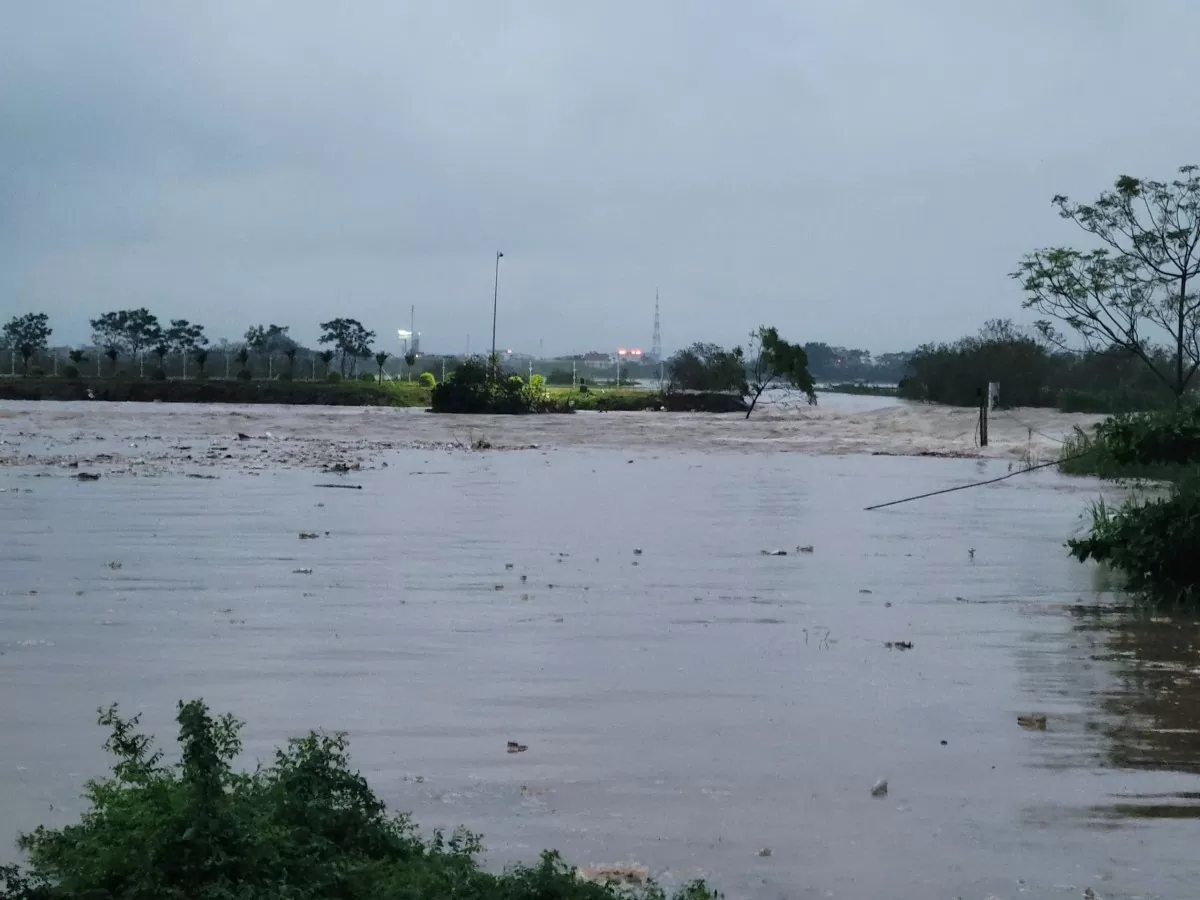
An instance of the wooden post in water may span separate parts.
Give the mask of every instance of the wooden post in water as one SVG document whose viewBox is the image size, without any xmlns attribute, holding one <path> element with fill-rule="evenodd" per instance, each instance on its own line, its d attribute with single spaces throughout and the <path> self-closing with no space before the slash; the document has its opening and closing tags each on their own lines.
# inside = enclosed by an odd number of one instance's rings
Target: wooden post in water
<svg viewBox="0 0 1200 900">
<path fill-rule="evenodd" d="M 988 419 L 989 391 L 980 388 L 979 393 L 980 398 L 979 417 L 979 429 L 980 447 L 988 447 Z"/>
</svg>

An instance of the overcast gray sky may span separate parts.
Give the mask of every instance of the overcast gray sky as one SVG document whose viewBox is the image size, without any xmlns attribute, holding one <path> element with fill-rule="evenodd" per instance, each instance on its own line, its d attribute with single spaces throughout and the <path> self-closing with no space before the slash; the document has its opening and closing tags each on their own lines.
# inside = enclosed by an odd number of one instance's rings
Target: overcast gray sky
<svg viewBox="0 0 1200 900">
<path fill-rule="evenodd" d="M 1077 238 L 1048 205 L 1055 192 L 1091 199 L 1122 173 L 1167 179 L 1180 164 L 1200 161 L 1200 120 L 1195 104 L 1198 65 L 1188 43 L 1200 32 L 1197 0 L 640 0 L 391 0 L 13 2 L 0 4 L 0 316 L 46 310 L 61 342 L 87 339 L 87 320 L 108 309 L 145 305 L 161 317 L 200 320 L 213 336 L 235 337 L 257 321 L 288 324 L 300 340 L 315 340 L 318 321 L 338 315 L 356 316 L 391 344 L 414 304 L 428 350 L 485 349 L 490 339 L 494 251 L 501 249 L 499 344 L 522 351 L 569 352 L 650 344 L 655 286 L 660 290 L 665 349 L 702 339 L 733 344 L 757 324 L 775 324 L 785 336 L 888 351 L 972 332 L 988 317 L 1023 317 L 1017 285 L 1006 277 L 1024 251 Z"/>
</svg>

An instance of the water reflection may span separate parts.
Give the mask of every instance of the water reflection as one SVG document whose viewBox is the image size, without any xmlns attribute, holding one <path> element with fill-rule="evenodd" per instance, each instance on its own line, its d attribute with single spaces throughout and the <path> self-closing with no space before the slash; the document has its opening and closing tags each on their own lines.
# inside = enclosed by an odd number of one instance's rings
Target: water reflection
<svg viewBox="0 0 1200 900">
<path fill-rule="evenodd" d="M 1074 631 L 1092 650 L 1092 660 L 1106 664 L 1112 675 L 1103 688 L 1090 693 L 1088 731 L 1102 735 L 1101 764 L 1108 768 L 1153 773 L 1200 773 L 1200 617 L 1184 612 L 1165 613 L 1114 606 L 1081 606 L 1073 607 Z M 1101 817 L 1140 819 L 1200 818 L 1200 793 L 1183 791 L 1135 791 L 1114 798 L 1111 803 L 1090 810 Z"/>
</svg>

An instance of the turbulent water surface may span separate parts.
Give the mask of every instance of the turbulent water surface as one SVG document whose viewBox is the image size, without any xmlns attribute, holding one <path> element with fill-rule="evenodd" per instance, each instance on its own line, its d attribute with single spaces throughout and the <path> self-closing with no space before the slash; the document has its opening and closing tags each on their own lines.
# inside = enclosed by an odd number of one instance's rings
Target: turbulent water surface
<svg viewBox="0 0 1200 900">
<path fill-rule="evenodd" d="M 313 726 L 349 731 L 355 760 L 384 799 L 428 828 L 464 824 L 483 832 L 492 865 L 530 858 L 551 845 L 579 864 L 638 860 L 668 884 L 703 875 L 732 897 L 1079 897 L 1088 886 L 1102 897 L 1179 897 L 1194 894 L 1200 762 L 1197 627 L 1190 619 L 1123 615 L 1095 572 L 1066 558 L 1062 546 L 1100 486 L 1045 471 L 870 513 L 863 506 L 1005 474 L 1028 459 L 1051 458 L 1058 438 L 1087 419 L 1023 410 L 993 421 L 991 447 L 976 449 L 971 414 L 863 397 L 761 419 L 626 414 L 458 421 L 411 411 L 38 404 L 0 406 L 0 839 L 4 859 L 18 830 L 76 820 L 82 781 L 105 770 L 94 710 L 115 701 L 168 739 L 176 700 L 198 696 L 247 720 L 248 759 Z M 1046 730 L 1021 728 L 1017 716 L 1045 715 Z M 512 452 L 462 450 L 480 437 Z M 870 454 L 981 454 L 972 460 Z"/>
</svg>

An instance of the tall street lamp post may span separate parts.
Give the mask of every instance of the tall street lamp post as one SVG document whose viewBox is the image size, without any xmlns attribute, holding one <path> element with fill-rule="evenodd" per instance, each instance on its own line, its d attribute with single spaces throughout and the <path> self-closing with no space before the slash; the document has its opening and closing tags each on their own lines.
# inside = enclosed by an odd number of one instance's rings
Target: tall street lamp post
<svg viewBox="0 0 1200 900">
<path fill-rule="evenodd" d="M 498 281 L 499 261 L 504 256 L 502 252 L 496 251 L 494 287 L 493 310 L 493 319 L 491 353 L 491 362 L 493 379 L 496 375 L 496 366 L 497 362 L 496 351 L 496 335 L 497 313 L 498 289 Z"/>
</svg>

